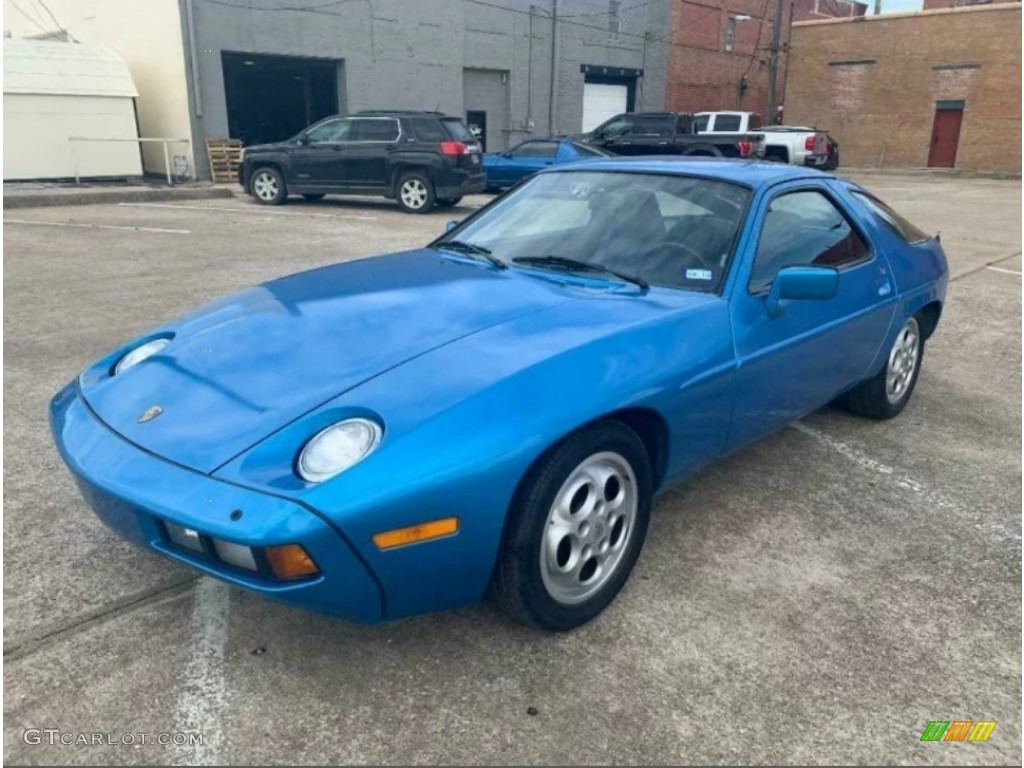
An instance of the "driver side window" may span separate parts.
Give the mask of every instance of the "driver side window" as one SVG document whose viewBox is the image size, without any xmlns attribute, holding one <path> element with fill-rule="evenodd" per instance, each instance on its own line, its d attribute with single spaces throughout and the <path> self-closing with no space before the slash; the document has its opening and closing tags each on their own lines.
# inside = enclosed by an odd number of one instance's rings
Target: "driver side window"
<svg viewBox="0 0 1024 768">
<path fill-rule="evenodd" d="M 601 137 L 606 139 L 621 136 L 630 133 L 634 127 L 634 120 L 626 116 L 621 116 L 607 123 L 599 132 Z"/>
<path fill-rule="evenodd" d="M 345 140 L 349 132 L 351 121 L 346 119 L 335 119 L 321 123 L 306 132 L 305 136 L 309 144 L 316 144 L 341 141 Z"/>
<path fill-rule="evenodd" d="M 865 242 L 843 214 L 824 193 L 813 190 L 802 190 L 779 195 L 771 201 L 764 218 L 748 288 L 751 293 L 758 293 L 769 289 L 779 269 L 790 266 L 828 266 L 841 269 L 870 259 L 870 252 Z"/>
</svg>

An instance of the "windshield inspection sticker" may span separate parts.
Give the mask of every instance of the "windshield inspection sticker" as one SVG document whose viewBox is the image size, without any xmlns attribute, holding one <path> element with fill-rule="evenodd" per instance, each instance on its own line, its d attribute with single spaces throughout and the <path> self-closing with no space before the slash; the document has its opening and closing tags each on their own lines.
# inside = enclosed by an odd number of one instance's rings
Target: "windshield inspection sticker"
<svg viewBox="0 0 1024 768">
<path fill-rule="evenodd" d="M 688 280 L 703 280 L 708 281 L 712 280 L 712 271 L 708 269 L 685 269 L 685 278 Z"/>
</svg>

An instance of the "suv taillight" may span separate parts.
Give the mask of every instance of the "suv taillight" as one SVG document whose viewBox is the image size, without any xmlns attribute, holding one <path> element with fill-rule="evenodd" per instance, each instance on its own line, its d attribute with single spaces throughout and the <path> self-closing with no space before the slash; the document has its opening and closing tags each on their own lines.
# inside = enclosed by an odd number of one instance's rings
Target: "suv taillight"
<svg viewBox="0 0 1024 768">
<path fill-rule="evenodd" d="M 805 143 L 805 149 L 810 152 L 813 152 L 815 149 L 817 141 L 817 136 L 812 134 L 806 138 Z"/>
<path fill-rule="evenodd" d="M 464 142 L 458 141 L 442 141 L 440 144 L 440 149 L 442 154 L 450 156 L 458 156 L 467 154 L 467 146 Z"/>
<path fill-rule="evenodd" d="M 752 153 L 752 142 L 745 140 L 740 140 L 736 145 L 741 158 L 749 158 Z"/>
</svg>

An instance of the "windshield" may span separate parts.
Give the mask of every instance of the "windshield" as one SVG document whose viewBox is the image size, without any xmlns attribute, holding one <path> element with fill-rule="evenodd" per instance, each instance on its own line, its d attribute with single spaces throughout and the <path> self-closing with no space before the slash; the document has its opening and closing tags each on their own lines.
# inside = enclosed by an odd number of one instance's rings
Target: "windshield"
<svg viewBox="0 0 1024 768">
<path fill-rule="evenodd" d="M 684 176 L 575 170 L 538 175 L 435 243 L 455 241 L 485 249 L 504 264 L 537 267 L 539 257 L 556 257 L 562 263 L 548 263 L 548 267 L 571 271 L 570 260 L 655 285 L 698 291 L 716 292 L 727 269 L 751 191 L 733 183 Z"/>
</svg>

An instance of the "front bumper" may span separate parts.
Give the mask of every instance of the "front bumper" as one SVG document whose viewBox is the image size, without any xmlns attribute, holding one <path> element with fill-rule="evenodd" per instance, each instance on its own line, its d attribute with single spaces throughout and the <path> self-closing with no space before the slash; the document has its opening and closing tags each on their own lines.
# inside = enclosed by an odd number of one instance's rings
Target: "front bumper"
<svg viewBox="0 0 1024 768">
<path fill-rule="evenodd" d="M 216 578 L 261 593 L 267 597 L 361 623 L 377 622 L 383 617 L 383 594 L 378 580 L 340 532 L 315 511 L 295 501 L 245 488 L 204 475 L 153 456 L 120 437 L 97 419 L 82 398 L 75 381 L 52 398 L 49 418 L 56 445 L 84 498 L 102 522 L 124 538 L 168 558 L 186 564 Z M 176 546 L 166 536 L 164 526 L 169 521 L 212 537 L 256 549 L 287 544 L 301 544 L 320 569 L 318 576 L 294 581 L 280 581 L 237 568 L 210 556 L 201 555 Z"/>
</svg>

